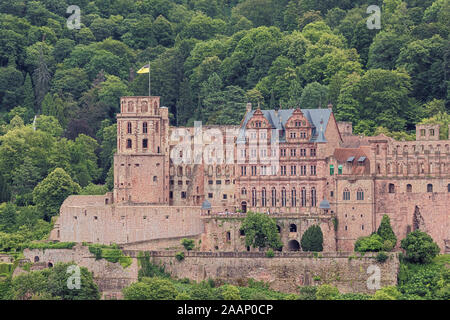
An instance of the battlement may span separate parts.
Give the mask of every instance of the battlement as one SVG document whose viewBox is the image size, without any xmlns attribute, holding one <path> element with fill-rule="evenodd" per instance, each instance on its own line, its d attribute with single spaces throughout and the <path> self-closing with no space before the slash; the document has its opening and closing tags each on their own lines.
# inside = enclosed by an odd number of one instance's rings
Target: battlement
<svg viewBox="0 0 450 320">
<path fill-rule="evenodd" d="M 126 97 L 121 97 L 121 113 L 126 114 L 135 114 L 158 115 L 160 106 L 160 96 L 128 96 Z"/>
</svg>

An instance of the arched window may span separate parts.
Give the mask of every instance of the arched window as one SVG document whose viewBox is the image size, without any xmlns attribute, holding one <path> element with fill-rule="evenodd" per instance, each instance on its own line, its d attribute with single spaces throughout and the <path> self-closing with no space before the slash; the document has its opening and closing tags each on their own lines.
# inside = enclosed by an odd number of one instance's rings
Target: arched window
<svg viewBox="0 0 450 320">
<path fill-rule="evenodd" d="M 148 106 L 147 101 L 143 101 L 142 104 L 141 111 L 144 113 L 148 112 Z"/>
<path fill-rule="evenodd" d="M 132 101 L 129 101 L 128 104 L 128 112 L 133 112 L 134 110 L 134 105 Z"/>
<path fill-rule="evenodd" d="M 432 184 L 428 184 L 427 187 L 427 192 L 428 192 L 432 193 L 433 191 L 433 185 Z"/>
<path fill-rule="evenodd" d="M 286 190 L 287 189 L 283 188 L 282 187 L 281 196 L 282 207 L 285 207 L 287 202 L 286 194 Z"/>
<path fill-rule="evenodd" d="M 261 192 L 261 197 L 262 195 L 261 201 L 262 207 L 266 207 L 267 205 L 266 193 L 266 189 L 264 187 Z"/>
<path fill-rule="evenodd" d="M 316 191 L 314 187 L 311 190 L 311 206 L 314 207 L 316 206 L 317 202 L 316 195 Z"/>
<path fill-rule="evenodd" d="M 290 230 L 289 228 L 290 232 L 297 232 L 297 228 L 296 224 L 290 224 Z"/>
<path fill-rule="evenodd" d="M 294 187 L 291 192 L 291 203 L 292 201 L 291 205 L 292 207 L 296 207 L 296 190 Z"/>
<path fill-rule="evenodd" d="M 143 125 L 142 129 L 143 127 L 143 133 L 147 133 L 148 131 L 148 123 L 147 122 L 143 122 L 142 127 Z"/>
<path fill-rule="evenodd" d="M 390 182 L 388 189 L 389 193 L 395 193 L 395 185 L 391 183 Z"/>
<path fill-rule="evenodd" d="M 343 200 L 350 200 L 350 192 L 346 187 L 343 192 Z"/>
<path fill-rule="evenodd" d="M 127 149 L 131 149 L 132 147 L 132 140 L 131 139 L 127 139 Z"/>
<path fill-rule="evenodd" d="M 183 174 L 183 169 L 180 165 L 178 168 L 178 176 L 182 176 Z"/>
<path fill-rule="evenodd" d="M 252 191 L 252 207 L 256 207 L 257 205 L 257 192 L 255 188 L 253 188 Z"/>
<path fill-rule="evenodd" d="M 411 184 L 407 184 L 406 188 L 406 192 L 409 193 L 413 192 L 412 191 L 412 185 Z"/>
<path fill-rule="evenodd" d="M 246 195 L 247 194 L 246 189 L 247 188 L 242 188 L 241 191 L 241 195 Z"/>
<path fill-rule="evenodd" d="M 272 207 L 276 207 L 276 189 L 274 188 L 272 188 L 271 192 L 272 202 L 271 200 L 272 204 Z"/>
<path fill-rule="evenodd" d="M 157 182 L 157 176 L 153 176 L 153 182 Z"/>
<path fill-rule="evenodd" d="M 132 133 L 132 126 L 131 122 L 128 122 L 127 125 L 127 133 L 130 134 Z"/>
<path fill-rule="evenodd" d="M 148 147 L 148 139 L 143 139 L 142 144 L 143 149 L 147 149 Z"/>
<path fill-rule="evenodd" d="M 364 200 L 364 192 L 360 187 L 357 191 L 357 200 Z"/>
<path fill-rule="evenodd" d="M 307 203 L 306 194 L 306 188 L 303 187 L 301 191 L 301 201 L 302 207 L 306 207 Z"/>
</svg>

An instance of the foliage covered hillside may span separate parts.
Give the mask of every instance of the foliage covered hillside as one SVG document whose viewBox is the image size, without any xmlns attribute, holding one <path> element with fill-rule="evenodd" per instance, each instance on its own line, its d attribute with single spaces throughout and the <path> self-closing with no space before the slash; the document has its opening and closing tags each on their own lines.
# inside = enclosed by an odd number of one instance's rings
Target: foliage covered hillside
<svg viewBox="0 0 450 320">
<path fill-rule="evenodd" d="M 357 133 L 373 134 L 381 132 L 409 140 L 415 123 L 421 121 L 448 123 L 449 35 L 450 0 L 356 0 L 95 0 L 10 0 L 0 2 L 0 190 L 0 216 L 0 251 L 13 250 L 19 243 L 42 237 L 50 227 L 49 222 L 64 198 L 73 193 L 101 194 L 112 187 L 111 164 L 115 146 L 115 115 L 118 111 L 120 95 L 148 95 L 148 75 L 135 72 L 151 61 L 152 94 L 161 96 L 163 105 L 169 107 L 173 125 L 191 125 L 195 119 L 205 123 L 236 124 L 241 120 L 247 100 L 267 108 L 300 106 L 310 108 L 333 104 L 337 119 L 353 121 Z M 381 29 L 367 29 L 367 5 L 381 6 Z M 67 28 L 68 5 L 78 5 L 81 10 L 81 29 Z M 445 137 L 447 124 L 441 134 Z"/>
</svg>

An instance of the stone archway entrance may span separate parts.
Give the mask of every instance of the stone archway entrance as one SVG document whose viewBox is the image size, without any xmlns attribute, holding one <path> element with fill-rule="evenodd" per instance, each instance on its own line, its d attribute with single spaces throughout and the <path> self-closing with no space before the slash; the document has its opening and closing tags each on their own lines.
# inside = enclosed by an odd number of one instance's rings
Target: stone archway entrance
<svg viewBox="0 0 450 320">
<path fill-rule="evenodd" d="M 247 204 L 244 200 L 241 204 L 241 209 L 243 213 L 246 213 L 247 211 Z"/>
<path fill-rule="evenodd" d="M 299 251 L 300 249 L 300 245 L 298 241 L 296 240 L 290 240 L 288 243 L 288 250 L 291 251 Z"/>
</svg>

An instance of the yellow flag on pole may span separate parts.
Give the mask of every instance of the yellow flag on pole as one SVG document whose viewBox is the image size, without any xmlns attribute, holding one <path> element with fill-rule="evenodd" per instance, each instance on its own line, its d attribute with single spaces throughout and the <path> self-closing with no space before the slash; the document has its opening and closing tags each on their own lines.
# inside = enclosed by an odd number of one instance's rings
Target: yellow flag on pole
<svg viewBox="0 0 450 320">
<path fill-rule="evenodd" d="M 139 74 L 149 73 L 150 71 L 150 66 L 151 65 L 147 64 L 145 65 L 140 69 L 136 72 Z"/>
</svg>

